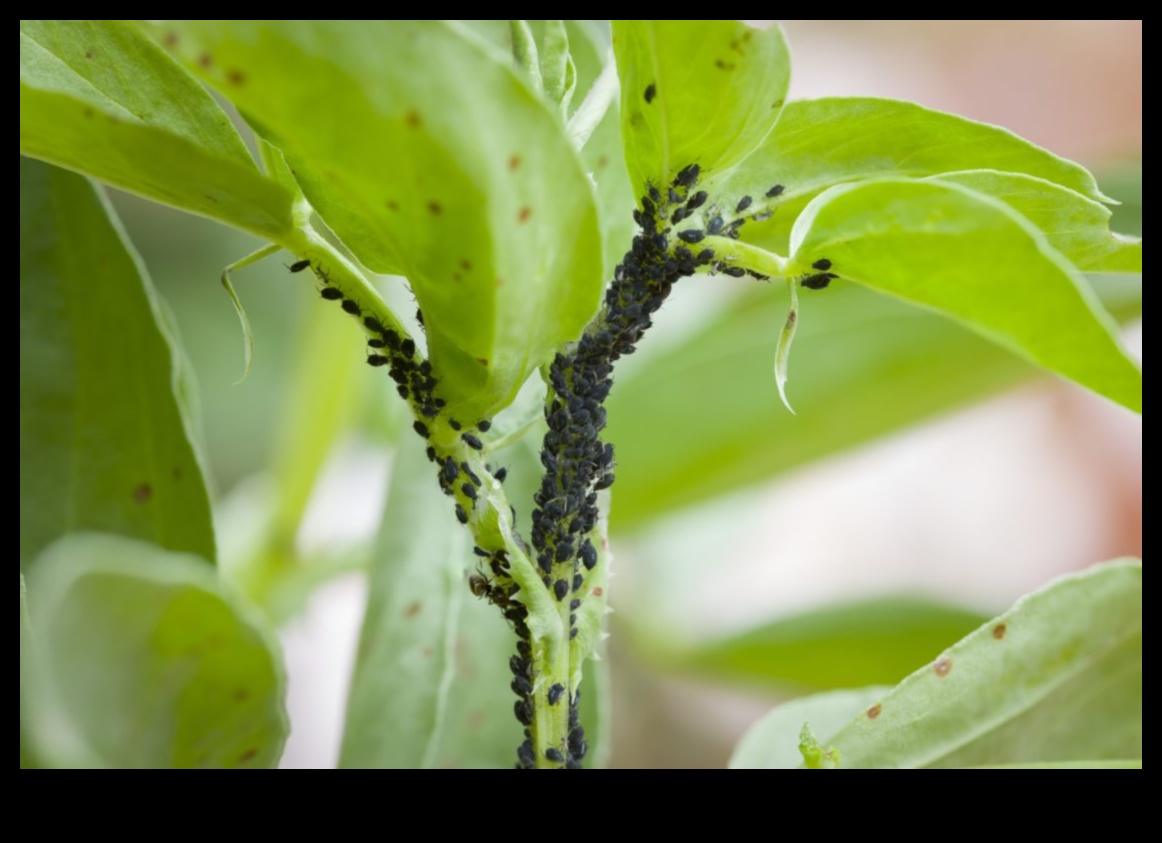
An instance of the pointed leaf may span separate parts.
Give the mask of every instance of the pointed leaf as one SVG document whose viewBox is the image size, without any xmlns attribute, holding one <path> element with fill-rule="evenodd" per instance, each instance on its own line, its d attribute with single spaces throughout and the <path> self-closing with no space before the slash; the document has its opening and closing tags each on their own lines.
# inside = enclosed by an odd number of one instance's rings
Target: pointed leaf
<svg viewBox="0 0 1162 843">
<path fill-rule="evenodd" d="M 797 220 L 791 239 L 793 271 L 810 272 L 812 264 L 824 258 L 832 262 L 831 272 L 957 319 L 976 331 L 1037 363 L 1133 410 L 1141 411 L 1141 372 L 1126 355 L 1114 333 L 1115 327 L 1081 277 L 1032 225 L 1002 202 L 953 184 L 887 179 L 834 187 L 817 197 Z"/>
<path fill-rule="evenodd" d="M 896 100 L 860 97 L 836 97 L 792 102 L 786 105 L 775 129 L 745 163 L 726 176 L 719 190 L 728 199 L 748 194 L 755 199 L 751 214 L 774 213 L 768 221 L 748 222 L 741 228 L 741 238 L 786 255 L 791 226 L 804 206 L 821 191 L 833 185 L 869 177 L 900 175 L 923 177 L 954 171 L 986 169 L 1031 175 L 1072 190 L 1095 202 L 1109 201 L 1098 188 L 1093 176 L 1078 164 L 1061 158 L 1001 128 Z M 784 188 L 773 197 L 765 196 L 777 184 Z"/>
</svg>

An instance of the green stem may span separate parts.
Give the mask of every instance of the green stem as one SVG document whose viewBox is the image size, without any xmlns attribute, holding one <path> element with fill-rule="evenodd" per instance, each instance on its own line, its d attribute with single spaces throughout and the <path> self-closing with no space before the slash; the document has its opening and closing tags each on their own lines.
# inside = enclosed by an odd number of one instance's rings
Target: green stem
<svg viewBox="0 0 1162 843">
<path fill-rule="evenodd" d="M 753 245 L 726 237 L 718 236 L 707 236 L 698 246 L 712 248 L 716 255 L 716 260 L 723 261 L 767 276 L 781 278 L 787 277 L 790 262 L 787 258 Z"/>
<path fill-rule="evenodd" d="M 537 47 L 530 27 L 526 20 L 509 20 L 513 56 L 517 66 L 527 75 L 535 91 L 542 93 L 543 85 Z"/>
</svg>

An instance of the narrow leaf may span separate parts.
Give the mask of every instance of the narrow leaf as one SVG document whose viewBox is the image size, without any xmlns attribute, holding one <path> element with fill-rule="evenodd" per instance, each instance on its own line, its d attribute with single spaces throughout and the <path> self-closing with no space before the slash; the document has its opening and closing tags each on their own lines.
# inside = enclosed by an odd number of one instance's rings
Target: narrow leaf
<svg viewBox="0 0 1162 843">
<path fill-rule="evenodd" d="M 788 361 L 792 343 L 796 332 L 798 321 L 798 295 L 795 283 L 792 279 L 788 284 L 790 303 L 790 308 L 779 337 L 776 350 L 774 368 L 777 388 L 781 399 L 787 410 L 794 414 L 794 410 L 787 399 L 785 388 L 787 377 Z"/>
</svg>

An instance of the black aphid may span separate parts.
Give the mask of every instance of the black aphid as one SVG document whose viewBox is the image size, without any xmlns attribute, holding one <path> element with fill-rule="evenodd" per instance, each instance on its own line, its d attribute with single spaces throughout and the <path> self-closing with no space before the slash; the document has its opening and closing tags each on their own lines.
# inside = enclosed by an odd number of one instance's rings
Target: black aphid
<svg viewBox="0 0 1162 843">
<path fill-rule="evenodd" d="M 474 545 L 473 548 L 473 553 L 478 556 L 482 557 L 487 558 L 491 556 L 490 552 L 478 546 Z"/>
<path fill-rule="evenodd" d="M 503 483 L 507 476 L 507 468 L 501 467 L 495 472 L 494 476 L 497 481 Z"/>
<path fill-rule="evenodd" d="M 565 690 L 564 686 L 558 683 L 551 686 L 547 692 L 547 700 L 550 705 L 554 705 L 557 704 L 563 695 Z"/>
<path fill-rule="evenodd" d="M 467 524 L 469 519 L 467 513 L 460 504 L 456 504 L 455 513 L 458 520 L 461 524 Z"/>
<path fill-rule="evenodd" d="M 371 331 L 380 334 L 384 333 L 385 329 L 381 322 L 376 317 L 370 316 L 366 316 L 363 321 L 366 328 Z"/>
<path fill-rule="evenodd" d="M 348 299 L 343 299 L 342 306 L 343 310 L 349 314 L 358 316 L 361 315 L 361 310 L 358 304 L 353 301 Z"/>
<path fill-rule="evenodd" d="M 768 198 L 773 198 L 779 196 L 784 192 L 785 188 L 782 184 L 776 184 L 767 191 L 765 195 Z"/>
<path fill-rule="evenodd" d="M 401 352 L 407 357 L 411 357 L 415 354 L 416 348 L 414 341 L 409 338 L 402 340 L 400 348 Z"/>
<path fill-rule="evenodd" d="M 479 438 L 469 433 L 463 433 L 461 436 L 462 440 L 470 447 L 478 451 L 483 449 L 483 444 Z"/>
<path fill-rule="evenodd" d="M 723 218 L 719 215 L 717 215 L 710 219 L 707 225 L 707 234 L 714 235 L 722 231 L 724 224 Z"/>
<path fill-rule="evenodd" d="M 416 420 L 413 425 L 415 432 L 424 438 L 428 438 L 430 436 L 430 432 L 427 427 L 423 422 Z"/>
<path fill-rule="evenodd" d="M 644 99 L 647 104 L 652 103 L 652 102 L 656 95 L 656 86 L 654 83 L 650 83 L 646 88 L 644 92 Z"/>
<path fill-rule="evenodd" d="M 562 600 L 569 594 L 569 584 L 566 580 L 560 579 L 553 583 L 554 593 L 558 601 Z"/>
<path fill-rule="evenodd" d="M 288 268 L 291 273 L 297 273 L 302 271 L 309 267 L 311 263 L 309 259 L 304 259 L 293 262 Z"/>
<path fill-rule="evenodd" d="M 323 299 L 332 301 L 344 298 L 343 297 L 343 293 L 337 289 L 332 287 L 325 287 L 320 290 L 320 295 Z"/>
<path fill-rule="evenodd" d="M 488 420 L 482 420 L 477 423 L 476 427 L 478 431 L 483 432 L 487 432 L 491 427 L 491 422 Z"/>
<path fill-rule="evenodd" d="M 832 264 L 830 260 L 825 258 L 821 258 L 812 264 L 812 268 L 822 271 L 826 271 L 831 269 Z"/>
<path fill-rule="evenodd" d="M 683 168 L 675 177 L 673 183 L 675 187 L 690 187 L 696 183 L 700 174 L 700 166 L 697 164 L 690 164 Z"/>
<path fill-rule="evenodd" d="M 804 277 L 800 282 L 803 287 L 813 290 L 822 290 L 829 286 L 832 279 L 836 277 L 833 273 L 823 272 Z"/>
<path fill-rule="evenodd" d="M 702 206 L 708 200 L 708 195 L 706 191 L 698 191 L 690 198 L 686 204 L 686 207 L 690 212 Z"/>
<path fill-rule="evenodd" d="M 736 205 L 736 213 L 741 213 L 751 206 L 753 199 L 749 196 L 743 196 Z"/>
<path fill-rule="evenodd" d="M 561 763 L 565 760 L 562 754 L 555 748 L 551 747 L 545 750 L 545 756 L 547 760 L 556 763 Z"/>
<path fill-rule="evenodd" d="M 477 494 L 476 487 L 470 483 L 465 483 L 461 485 L 461 492 L 471 500 L 477 500 Z"/>
<path fill-rule="evenodd" d="M 391 361 L 386 356 L 375 354 L 367 357 L 367 363 L 372 366 L 375 367 L 386 365 Z"/>
<path fill-rule="evenodd" d="M 687 243 L 693 244 L 699 242 L 704 239 L 705 235 L 704 232 L 698 229 L 687 229 L 677 233 L 678 238 Z"/>
</svg>

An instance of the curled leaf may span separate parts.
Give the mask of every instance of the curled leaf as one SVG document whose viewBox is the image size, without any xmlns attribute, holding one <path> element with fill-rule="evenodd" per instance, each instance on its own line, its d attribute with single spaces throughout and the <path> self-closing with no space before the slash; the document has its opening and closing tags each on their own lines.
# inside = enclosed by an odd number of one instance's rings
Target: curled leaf
<svg viewBox="0 0 1162 843">
<path fill-rule="evenodd" d="M 788 279 L 788 286 L 791 306 L 779 338 L 776 351 L 774 368 L 777 386 L 781 400 L 791 413 L 796 414 L 787 398 L 785 390 L 789 354 L 797 327 L 798 319 L 798 298 L 794 280 Z"/>
</svg>

